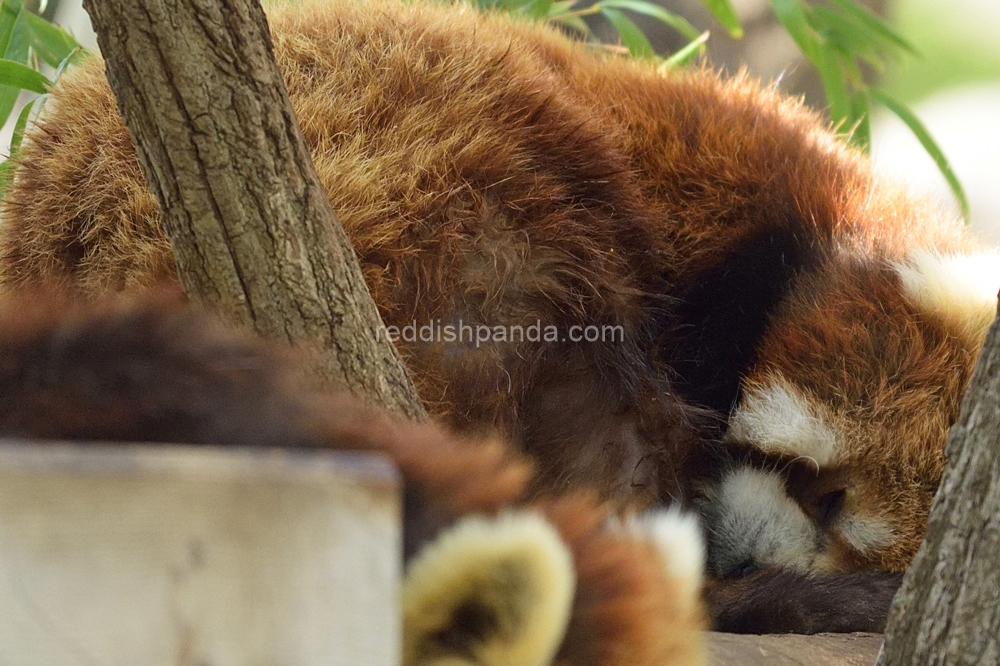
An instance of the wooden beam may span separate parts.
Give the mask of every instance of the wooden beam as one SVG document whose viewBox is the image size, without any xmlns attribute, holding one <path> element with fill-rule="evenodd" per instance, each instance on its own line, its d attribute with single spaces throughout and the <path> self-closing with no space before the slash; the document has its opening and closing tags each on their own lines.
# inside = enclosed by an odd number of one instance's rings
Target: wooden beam
<svg viewBox="0 0 1000 666">
<path fill-rule="evenodd" d="M 765 635 L 761 636 L 708 633 L 709 666 L 872 666 L 875 662 L 884 637 L 880 634 L 842 634 L 796 635 Z"/>
<path fill-rule="evenodd" d="M 4 663 L 153 666 L 182 665 L 243 666 L 250 664 L 395 666 L 399 663 L 400 493 L 394 466 L 374 455 L 164 446 L 28 445 L 0 442 L 0 657 Z"/>
</svg>

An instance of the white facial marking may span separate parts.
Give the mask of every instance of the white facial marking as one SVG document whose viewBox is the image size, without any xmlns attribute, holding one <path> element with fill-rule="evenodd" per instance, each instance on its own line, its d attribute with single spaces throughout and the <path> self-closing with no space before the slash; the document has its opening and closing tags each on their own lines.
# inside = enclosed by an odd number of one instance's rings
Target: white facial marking
<svg viewBox="0 0 1000 666">
<path fill-rule="evenodd" d="M 659 511 L 650 511 L 627 521 L 626 526 L 629 531 L 651 542 L 661 554 L 667 577 L 675 581 L 678 586 L 678 594 L 682 595 L 682 601 L 687 605 L 694 605 L 700 599 L 705 556 L 705 549 L 697 518 L 694 514 L 686 514 L 676 510 L 670 509 Z"/>
<path fill-rule="evenodd" d="M 844 515 L 837 521 L 836 530 L 851 546 L 861 553 L 890 544 L 894 537 L 894 530 L 888 523 L 876 518 L 870 518 L 853 515 Z"/>
<path fill-rule="evenodd" d="M 913 304 L 942 318 L 952 329 L 966 340 L 978 346 L 984 338 L 987 329 L 997 315 L 997 295 L 1000 288 L 1000 251 L 994 250 L 971 254 L 944 255 L 926 250 L 914 250 L 905 261 L 893 266 L 900 278 L 905 296 Z"/>
<path fill-rule="evenodd" d="M 782 477 L 778 474 L 742 466 L 727 474 L 715 491 L 707 516 L 710 540 L 713 547 L 710 551 L 710 565 L 716 573 L 725 574 L 746 561 L 758 566 L 777 565 L 805 571 L 811 568 L 816 552 L 816 528 L 794 500 L 787 495 Z"/>
<path fill-rule="evenodd" d="M 730 418 L 727 438 L 732 441 L 747 442 L 764 452 L 806 457 L 813 459 L 819 467 L 833 462 L 840 448 L 840 438 L 821 416 L 821 409 L 779 375 L 771 375 L 765 381 L 750 384 L 745 390 L 741 405 Z"/>
</svg>

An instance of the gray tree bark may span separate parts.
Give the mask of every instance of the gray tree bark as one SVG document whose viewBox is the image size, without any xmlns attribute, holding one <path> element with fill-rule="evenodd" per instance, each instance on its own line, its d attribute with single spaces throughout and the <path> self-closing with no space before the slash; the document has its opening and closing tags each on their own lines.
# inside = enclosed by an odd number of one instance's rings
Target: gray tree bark
<svg viewBox="0 0 1000 666">
<path fill-rule="evenodd" d="M 251 327 L 268 338 L 315 344 L 321 350 L 315 371 L 324 381 L 341 384 L 374 402 L 417 418 L 426 413 L 392 343 L 374 332 L 381 323 L 348 240 L 329 205 L 304 144 L 274 58 L 266 20 L 258 0 L 85 0 L 106 62 L 108 77 L 134 142 L 147 183 L 157 197 L 184 290 L 192 298 L 216 310 L 234 324 Z"/>
<path fill-rule="evenodd" d="M 905 577 L 893 605 L 878 666 L 946 666 L 1000 664 L 1000 320 L 992 325 L 963 402 L 960 418 L 950 433 L 947 451 L 949 462 L 931 511 L 927 537 Z"/>
</svg>

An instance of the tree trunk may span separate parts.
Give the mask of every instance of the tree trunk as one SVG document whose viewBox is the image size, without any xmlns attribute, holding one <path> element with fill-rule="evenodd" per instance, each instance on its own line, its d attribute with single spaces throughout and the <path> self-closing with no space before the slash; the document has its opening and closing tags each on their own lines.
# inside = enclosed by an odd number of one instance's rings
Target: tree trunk
<svg viewBox="0 0 1000 666">
<path fill-rule="evenodd" d="M 376 403 L 418 418 L 426 413 L 391 342 L 374 334 L 381 321 L 362 277 L 357 259 L 327 200 L 301 136 L 276 61 L 260 0 L 86 0 L 119 107 L 134 141 L 146 180 L 159 202 L 183 287 L 190 297 L 217 310 L 232 323 L 249 326 L 268 338 L 316 344 L 321 350 L 315 371 L 323 380 L 342 384 Z"/>
<path fill-rule="evenodd" d="M 1000 663 L 1000 322 L 994 322 L 965 396 L 959 420 L 951 430 L 947 450 L 949 461 L 931 512 L 927 536 L 911 567 L 893 604 L 879 666 L 976 665 Z"/>
</svg>

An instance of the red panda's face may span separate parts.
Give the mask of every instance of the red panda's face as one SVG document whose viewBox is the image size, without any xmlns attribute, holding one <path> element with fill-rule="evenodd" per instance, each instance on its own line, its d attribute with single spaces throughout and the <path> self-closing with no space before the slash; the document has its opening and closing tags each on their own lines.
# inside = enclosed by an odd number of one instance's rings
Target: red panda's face
<svg viewBox="0 0 1000 666">
<path fill-rule="evenodd" d="M 709 543 L 709 566 L 715 575 L 739 575 L 770 564 L 804 571 L 905 570 L 923 538 L 930 505 L 944 469 L 946 439 L 985 332 L 996 313 L 996 295 L 1000 282 L 1000 252 L 950 256 L 915 251 L 905 261 L 863 265 L 851 260 L 834 261 L 823 271 L 801 278 L 770 324 L 753 370 L 743 379 L 741 399 L 729 419 L 724 460 L 705 496 L 703 507 Z"/>
</svg>

